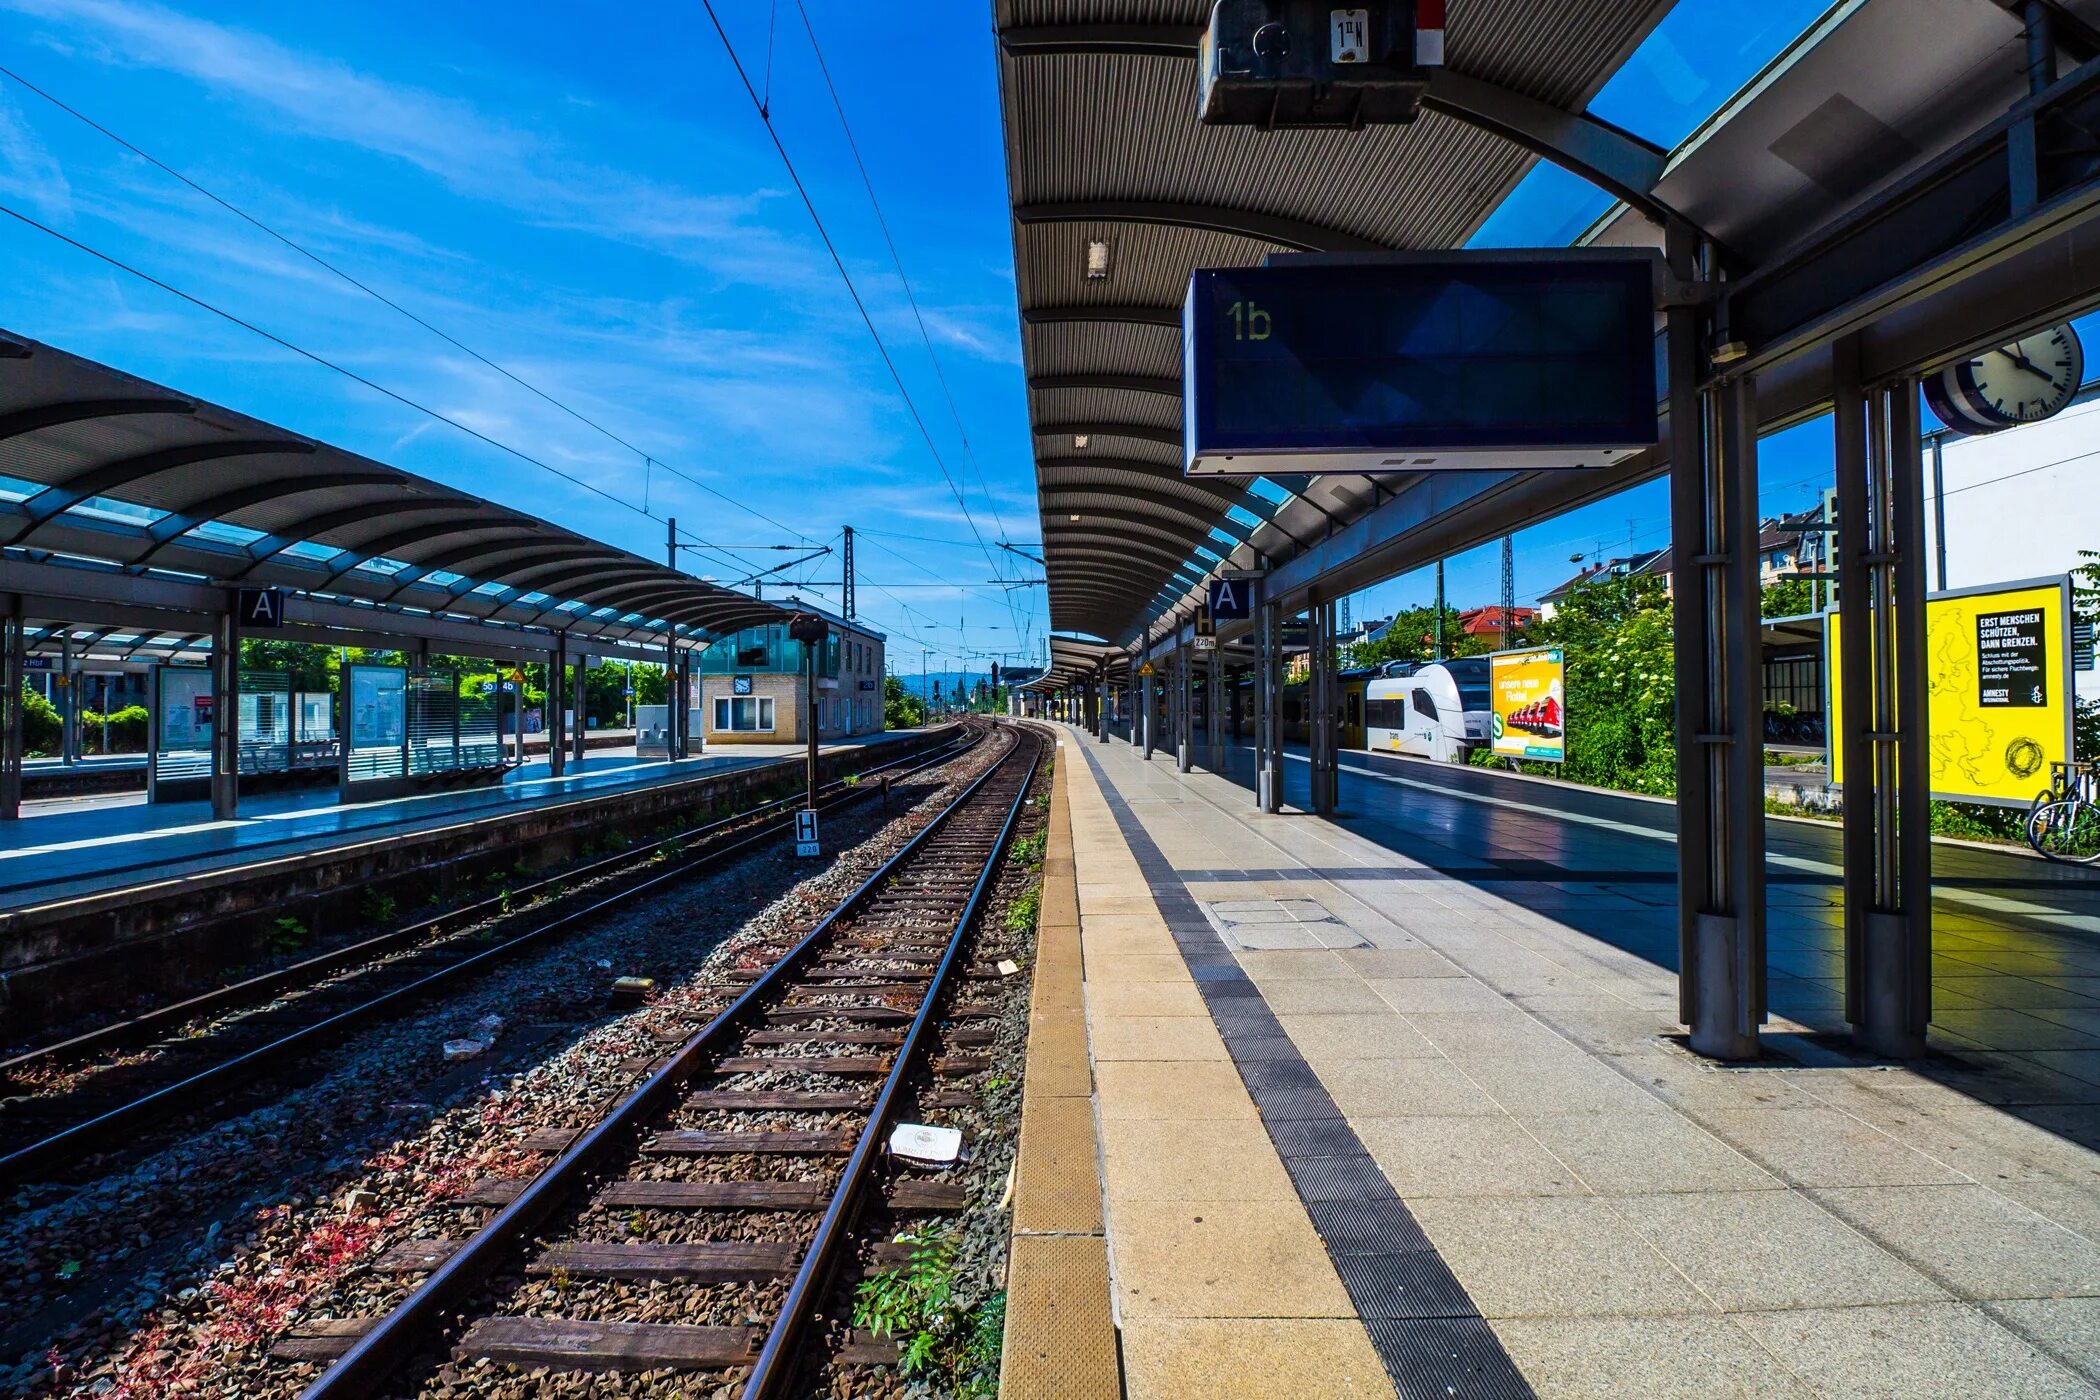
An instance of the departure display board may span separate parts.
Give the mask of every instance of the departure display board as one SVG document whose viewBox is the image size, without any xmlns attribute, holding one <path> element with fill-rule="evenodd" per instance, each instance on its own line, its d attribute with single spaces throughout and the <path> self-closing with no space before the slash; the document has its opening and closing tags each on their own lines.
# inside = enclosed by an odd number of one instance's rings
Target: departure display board
<svg viewBox="0 0 2100 1400">
<path fill-rule="evenodd" d="M 1277 257 L 1263 267 L 1197 270 L 1184 307 L 1186 469 L 1192 475 L 1604 466 L 1658 441 L 1658 379 L 1653 254 L 1575 250 L 1517 255 L 1501 252 Z"/>
<path fill-rule="evenodd" d="M 2050 782 L 2050 764 L 2069 761 L 2073 750 L 2074 676 L 2064 664 L 2073 598 L 2070 580 L 2062 576 L 1931 595 L 1926 602 L 1926 666 L 1930 731 L 1929 773 L 1933 797 L 2023 808 Z M 1827 729 L 1833 740 L 1842 733 L 1844 698 L 1836 677 L 1843 619 L 1835 612 L 1826 615 Z M 1845 780 L 1842 744 L 1830 743 L 1831 783 L 1841 788 Z"/>
</svg>

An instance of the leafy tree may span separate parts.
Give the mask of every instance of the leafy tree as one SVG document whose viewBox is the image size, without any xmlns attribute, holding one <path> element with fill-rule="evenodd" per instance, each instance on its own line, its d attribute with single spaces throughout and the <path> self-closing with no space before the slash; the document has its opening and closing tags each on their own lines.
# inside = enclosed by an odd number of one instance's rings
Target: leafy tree
<svg viewBox="0 0 2100 1400">
<path fill-rule="evenodd" d="M 1786 577 L 1774 580 L 1762 590 L 1761 615 L 1766 618 L 1793 617 L 1809 614 L 1817 610 L 1817 601 L 1812 581 L 1804 578 Z"/>
<path fill-rule="evenodd" d="M 146 747 L 148 712 L 143 705 L 131 705 L 105 716 L 93 710 L 83 710 L 80 717 L 82 747 L 89 752 L 135 753 L 144 751 Z"/>
<path fill-rule="evenodd" d="M 22 686 L 23 724 L 23 745 L 26 756 L 40 757 L 57 755 L 62 741 L 62 720 L 58 711 L 44 695 L 25 681 Z"/>
<path fill-rule="evenodd" d="M 900 678 L 893 674 L 884 678 L 884 721 L 886 730 L 923 727 L 926 717 L 926 702 L 908 691 Z"/>
<path fill-rule="evenodd" d="M 1346 668 L 1357 669 L 1380 665 L 1389 661 L 1427 661 L 1433 659 L 1436 609 L 1433 605 L 1419 605 L 1398 612 L 1384 634 L 1377 639 L 1352 645 L 1343 659 Z M 1454 657 L 1481 654 L 1490 649 L 1486 639 L 1464 635 L 1461 630 L 1461 613 L 1447 606 L 1445 610 L 1446 655 Z"/>
<path fill-rule="evenodd" d="M 1567 754 L 1558 774 L 1575 781 L 1632 791 L 1668 794 L 1676 790 L 1674 643 L 1670 603 L 1661 580 L 1650 575 L 1579 582 L 1557 606 L 1554 617 L 1534 627 L 1533 640 L 1564 649 L 1568 721 Z"/>
<path fill-rule="evenodd" d="M 339 663 L 339 649 L 321 644 L 262 638 L 243 638 L 241 648 L 243 669 L 286 672 L 291 690 L 313 692 L 335 689 Z M 364 660 L 361 648 L 356 659 Z"/>
</svg>

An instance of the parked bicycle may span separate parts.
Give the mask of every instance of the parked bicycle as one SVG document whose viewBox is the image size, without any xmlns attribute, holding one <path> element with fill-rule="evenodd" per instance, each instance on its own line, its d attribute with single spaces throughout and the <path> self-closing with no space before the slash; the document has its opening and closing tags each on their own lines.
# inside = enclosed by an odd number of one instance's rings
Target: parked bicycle
<svg viewBox="0 0 2100 1400">
<path fill-rule="evenodd" d="M 2052 764 L 2052 785 L 2035 799 L 2026 821 L 2026 836 L 2032 848 L 2049 860 L 2062 863 L 2089 864 L 2100 862 L 2100 764 L 2088 763 Z"/>
</svg>

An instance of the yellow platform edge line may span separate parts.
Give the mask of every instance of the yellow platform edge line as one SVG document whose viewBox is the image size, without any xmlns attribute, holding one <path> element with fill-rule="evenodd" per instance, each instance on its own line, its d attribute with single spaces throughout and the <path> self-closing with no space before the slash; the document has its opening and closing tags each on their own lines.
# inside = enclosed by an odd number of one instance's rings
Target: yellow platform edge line
<svg viewBox="0 0 2100 1400">
<path fill-rule="evenodd" d="M 1054 764 L 1024 1079 L 1000 1382 L 1001 1400 L 1119 1400 L 1123 1387 L 1110 1288 L 1083 1004 L 1076 993 L 1081 956 L 1076 867 L 1067 783 L 1069 764 L 1085 761 L 1065 741 Z"/>
</svg>

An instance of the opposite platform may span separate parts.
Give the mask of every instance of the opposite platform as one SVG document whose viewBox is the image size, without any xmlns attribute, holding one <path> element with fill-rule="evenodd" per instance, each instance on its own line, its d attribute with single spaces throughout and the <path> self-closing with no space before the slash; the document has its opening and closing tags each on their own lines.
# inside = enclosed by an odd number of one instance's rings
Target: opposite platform
<svg viewBox="0 0 2100 1400">
<path fill-rule="evenodd" d="M 1721 1069 L 1680 1048 L 1674 973 L 1633 948 L 1674 921 L 1674 888 L 1647 882 L 1621 889 L 1544 870 L 1447 873 L 1449 850 L 1427 840 L 1412 852 L 1405 822 L 1256 815 L 1245 788 L 1067 729 L 1072 823 L 1113 1290 L 1131 1395 L 2100 1396 L 2100 1087 L 2067 1071 L 2038 1081 L 1942 1058 L 1898 1067 L 1860 1064 L 1782 1019 L 1770 1068 Z M 1377 784 L 1379 802 L 1408 802 L 1410 794 Z"/>
</svg>

